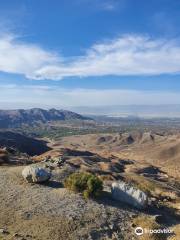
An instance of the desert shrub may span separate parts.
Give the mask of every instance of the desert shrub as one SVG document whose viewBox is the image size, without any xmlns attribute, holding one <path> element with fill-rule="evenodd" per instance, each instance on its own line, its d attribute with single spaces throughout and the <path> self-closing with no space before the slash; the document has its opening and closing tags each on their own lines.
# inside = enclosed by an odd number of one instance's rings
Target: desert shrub
<svg viewBox="0 0 180 240">
<path fill-rule="evenodd" d="M 103 188 L 103 182 L 96 176 L 92 174 L 83 172 L 77 172 L 79 173 L 74 173 L 68 176 L 66 180 L 65 181 L 65 187 L 75 192 L 82 192 L 85 199 L 97 197 L 100 195 Z"/>
</svg>

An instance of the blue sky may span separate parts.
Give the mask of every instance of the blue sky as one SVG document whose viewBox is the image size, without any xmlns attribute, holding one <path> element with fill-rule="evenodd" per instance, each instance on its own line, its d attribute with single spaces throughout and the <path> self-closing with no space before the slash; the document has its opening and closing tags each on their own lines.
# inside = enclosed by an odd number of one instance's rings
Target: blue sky
<svg viewBox="0 0 180 240">
<path fill-rule="evenodd" d="M 0 2 L 0 86 L 2 90 L 0 98 L 0 108 L 39 107 L 63 107 L 93 105 L 156 104 L 180 104 L 180 14 L 180 0 L 153 0 L 149 1 L 139 0 L 55 0 L 7 0 Z"/>
</svg>

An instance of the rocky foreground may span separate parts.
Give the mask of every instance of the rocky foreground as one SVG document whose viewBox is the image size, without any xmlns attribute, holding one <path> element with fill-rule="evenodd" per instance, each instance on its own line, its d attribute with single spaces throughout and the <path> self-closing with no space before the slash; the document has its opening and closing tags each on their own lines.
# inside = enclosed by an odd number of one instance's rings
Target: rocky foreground
<svg viewBox="0 0 180 240">
<path fill-rule="evenodd" d="M 131 225 L 131 219 L 138 211 L 123 204 L 117 203 L 106 196 L 96 201 L 92 200 L 85 201 L 81 195 L 72 193 L 62 187 L 61 180 L 57 177 L 62 175 L 60 175 L 58 170 L 53 173 L 53 177 L 47 185 L 30 185 L 24 181 L 21 175 L 22 167 L 0 167 L 0 198 L 1 202 L 0 207 L 0 223 L 1 229 L 4 229 L 5 233 L 0 235 L 5 239 L 10 239 L 27 240 L 32 239 L 39 240 L 80 239 L 135 239 L 133 229 Z"/>
</svg>

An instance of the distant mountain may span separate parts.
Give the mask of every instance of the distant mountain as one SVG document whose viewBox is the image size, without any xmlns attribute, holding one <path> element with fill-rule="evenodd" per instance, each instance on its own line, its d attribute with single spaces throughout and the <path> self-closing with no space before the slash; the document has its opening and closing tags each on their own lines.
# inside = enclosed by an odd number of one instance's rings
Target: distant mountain
<svg viewBox="0 0 180 240">
<path fill-rule="evenodd" d="M 31 156 L 38 155 L 43 153 L 51 149 L 47 145 L 46 147 L 46 142 L 42 140 L 39 140 L 28 137 L 21 134 L 10 131 L 0 131 L 0 148 L 5 147 L 11 147 L 17 150 L 22 153 L 26 153 Z"/>
<path fill-rule="evenodd" d="M 0 110 L 0 128 L 15 127 L 21 126 L 21 125 L 25 124 L 44 123 L 51 121 L 74 120 L 89 120 L 90 118 L 85 117 L 81 115 L 70 111 L 62 110 L 58 110 L 54 109 L 46 110 L 38 108 L 32 108 L 34 109 L 23 110 L 25 109 L 9 110 Z"/>
</svg>

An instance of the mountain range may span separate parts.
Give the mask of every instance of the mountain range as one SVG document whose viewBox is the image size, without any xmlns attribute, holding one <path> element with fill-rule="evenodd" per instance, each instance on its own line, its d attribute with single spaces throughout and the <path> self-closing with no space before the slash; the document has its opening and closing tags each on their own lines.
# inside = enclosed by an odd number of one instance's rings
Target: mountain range
<svg viewBox="0 0 180 240">
<path fill-rule="evenodd" d="M 26 110 L 22 109 L 12 110 L 0 110 L 0 128 L 14 127 L 18 127 L 24 124 L 29 124 L 29 125 L 37 123 L 45 123 L 51 121 L 61 121 L 84 120 L 88 120 L 90 119 L 74 112 L 69 111 L 65 110 L 60 110 L 54 109 L 46 110 L 39 108 L 33 108 Z"/>
</svg>

